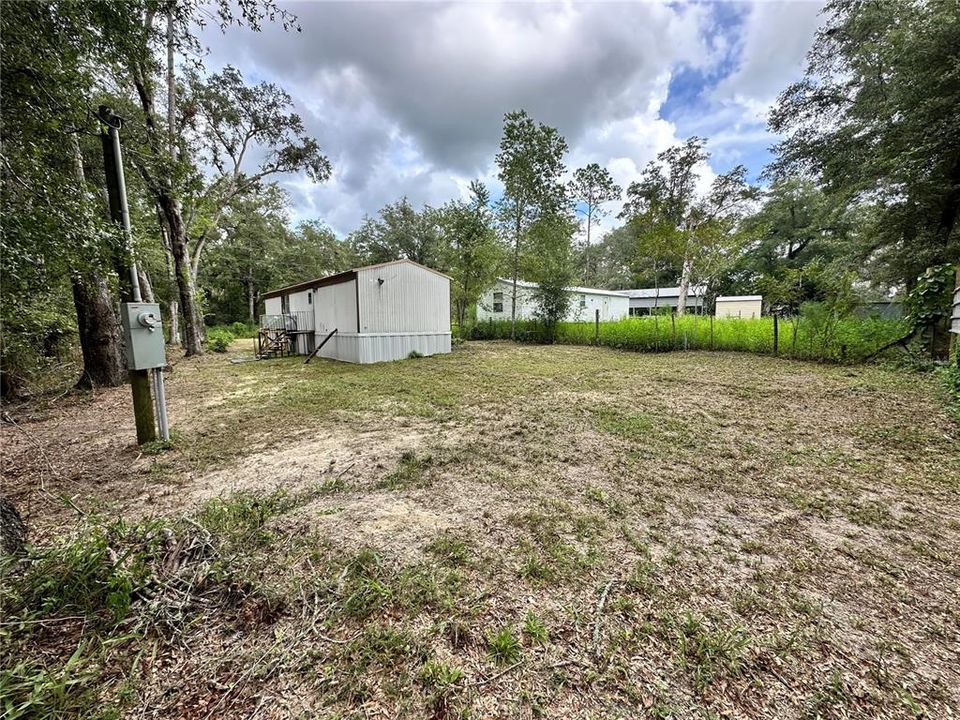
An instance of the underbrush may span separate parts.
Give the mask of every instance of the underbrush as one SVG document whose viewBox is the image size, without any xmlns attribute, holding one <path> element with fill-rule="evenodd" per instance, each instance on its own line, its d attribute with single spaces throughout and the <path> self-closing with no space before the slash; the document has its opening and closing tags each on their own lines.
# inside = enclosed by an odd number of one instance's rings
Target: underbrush
<svg viewBox="0 0 960 720">
<path fill-rule="evenodd" d="M 244 564 L 249 561 L 249 550 L 268 543 L 271 537 L 264 527 L 267 520 L 292 506 L 295 501 L 281 492 L 257 500 L 247 494 L 209 502 L 194 517 L 177 520 L 150 519 L 135 523 L 87 516 L 74 531 L 48 545 L 29 547 L 25 558 L 3 558 L 0 600 L 3 622 L 0 626 L 0 693 L 4 718 L 120 717 L 129 691 L 137 680 L 143 645 L 152 644 L 155 650 L 180 641 L 191 627 L 214 620 L 242 623 L 246 605 L 270 605 L 270 595 L 245 573 Z"/>
<path fill-rule="evenodd" d="M 794 358 L 836 362 L 853 362 L 861 360 L 906 333 L 904 322 L 874 317 L 838 319 L 811 315 L 779 320 L 776 347 L 774 347 L 774 319 L 770 317 L 745 319 L 690 315 L 679 316 L 655 315 L 601 323 L 585 322 L 562 322 L 557 325 L 555 342 L 560 344 L 595 345 L 645 352 L 684 350 L 721 350 L 783 355 Z M 475 340 L 506 339 L 511 335 L 510 321 L 478 322 L 470 331 L 470 338 Z M 547 336 L 543 324 L 536 321 L 517 321 L 517 340 L 529 342 L 546 342 Z"/>
</svg>

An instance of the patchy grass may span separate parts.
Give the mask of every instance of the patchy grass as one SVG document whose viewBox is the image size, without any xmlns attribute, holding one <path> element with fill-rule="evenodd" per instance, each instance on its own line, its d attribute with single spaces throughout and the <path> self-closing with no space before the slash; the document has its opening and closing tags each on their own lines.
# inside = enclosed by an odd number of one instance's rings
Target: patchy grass
<svg viewBox="0 0 960 720">
<path fill-rule="evenodd" d="M 119 717 L 149 712 L 166 717 L 620 717 L 640 713 L 650 717 L 939 717 L 960 712 L 955 640 L 960 630 L 956 591 L 960 568 L 960 431 L 945 411 L 935 379 L 883 367 L 836 367 L 757 356 L 704 353 L 641 355 L 602 348 L 470 343 L 447 356 L 363 367 L 318 360 L 230 364 L 248 341 L 238 340 L 228 355 L 178 361 L 167 377 L 176 442 L 143 454 L 133 446 L 128 394 L 123 388 L 63 399 L 60 406 L 20 407 L 16 425 L 2 425 L 3 489 L 19 503 L 32 530 L 29 555 L 3 566 L 0 681 L 9 717 Z"/>
</svg>

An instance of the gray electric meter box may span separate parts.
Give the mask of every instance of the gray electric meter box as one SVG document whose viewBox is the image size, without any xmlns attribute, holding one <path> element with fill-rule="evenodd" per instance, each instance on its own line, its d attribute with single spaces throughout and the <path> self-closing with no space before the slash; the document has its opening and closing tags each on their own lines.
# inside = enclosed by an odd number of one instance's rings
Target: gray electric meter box
<svg viewBox="0 0 960 720">
<path fill-rule="evenodd" d="M 142 370 L 166 366 L 165 353 L 165 341 L 163 332 L 159 305 L 152 303 L 122 303 L 121 308 L 121 318 L 125 337 L 128 368 L 132 370 Z"/>
</svg>

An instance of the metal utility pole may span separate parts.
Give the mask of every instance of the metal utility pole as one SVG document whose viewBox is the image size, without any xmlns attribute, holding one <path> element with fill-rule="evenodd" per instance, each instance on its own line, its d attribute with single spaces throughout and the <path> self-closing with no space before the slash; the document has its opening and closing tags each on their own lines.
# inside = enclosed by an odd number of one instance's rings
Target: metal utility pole
<svg viewBox="0 0 960 720">
<path fill-rule="evenodd" d="M 99 106 L 99 118 L 107 127 L 107 133 L 101 133 L 111 218 L 123 227 L 127 250 L 130 254 L 129 269 L 129 289 L 122 288 L 121 293 L 126 301 L 122 305 L 121 314 L 124 330 L 138 444 L 155 441 L 157 436 L 154 420 L 155 408 L 162 439 L 169 440 L 162 369 L 166 362 L 159 305 L 142 302 L 137 264 L 133 257 L 132 237 L 119 134 L 122 121 L 105 106 Z M 151 385 L 148 371 L 152 372 L 156 393 L 156 403 L 151 396 Z"/>
</svg>

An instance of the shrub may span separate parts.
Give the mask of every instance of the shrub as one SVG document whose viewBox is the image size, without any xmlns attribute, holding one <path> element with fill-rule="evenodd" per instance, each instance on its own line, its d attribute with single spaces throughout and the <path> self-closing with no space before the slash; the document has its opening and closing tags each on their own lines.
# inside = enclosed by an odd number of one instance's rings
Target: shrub
<svg viewBox="0 0 960 720">
<path fill-rule="evenodd" d="M 594 322 L 562 322 L 557 324 L 555 342 L 560 344 L 583 345 L 598 344 L 615 348 L 647 352 L 679 350 L 717 350 L 765 353 L 773 353 L 773 318 L 714 318 L 697 315 L 674 316 L 639 316 L 599 324 L 599 336 Z M 874 317 L 866 318 L 840 318 L 818 306 L 809 306 L 799 316 L 779 319 L 777 352 L 790 357 L 838 362 L 857 361 L 904 334 L 906 326 L 904 321 Z M 470 330 L 469 337 L 474 340 L 510 339 L 510 320 L 477 322 Z M 523 320 L 516 323 L 516 339 L 522 342 L 546 342 L 547 334 L 541 322 Z"/>
<path fill-rule="evenodd" d="M 235 338 L 233 334 L 227 330 L 217 329 L 211 329 L 208 333 L 208 347 L 215 352 L 221 353 L 225 353 Z"/>
<path fill-rule="evenodd" d="M 253 325 L 238 321 L 233 323 L 229 327 L 229 331 L 237 338 L 248 338 L 255 337 L 257 328 Z"/>
</svg>

